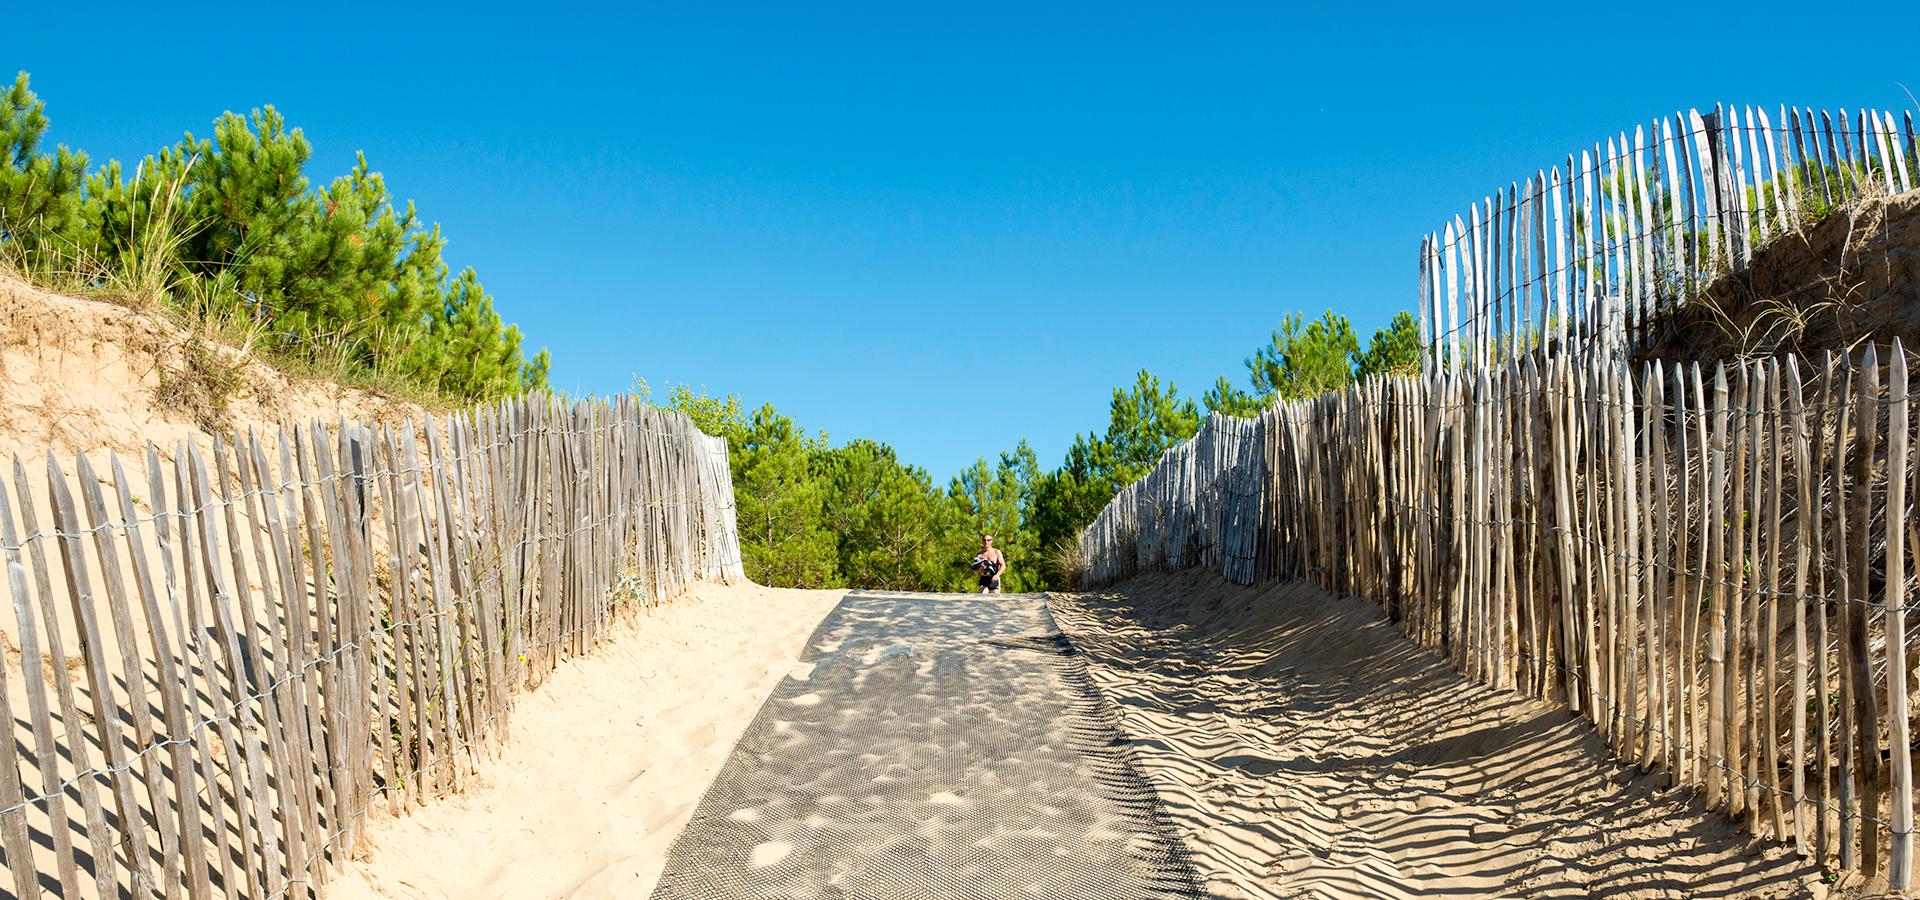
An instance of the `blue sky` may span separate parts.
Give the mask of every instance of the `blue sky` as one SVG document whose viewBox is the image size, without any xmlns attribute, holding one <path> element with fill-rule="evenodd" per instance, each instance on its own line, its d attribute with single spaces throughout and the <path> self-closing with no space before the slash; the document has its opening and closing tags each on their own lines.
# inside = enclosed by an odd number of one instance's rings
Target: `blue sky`
<svg viewBox="0 0 1920 900">
<path fill-rule="evenodd" d="M 267 4 L 180 14 L 155 5 L 77 16 L 46 3 L 7 12 L 0 71 L 27 70 L 50 110 L 52 140 L 130 162 L 231 110 L 274 104 L 313 141 L 316 182 L 348 170 L 357 149 L 448 236 L 451 264 L 476 267 L 506 317 L 555 354 L 554 385 L 586 393 L 628 389 L 634 375 L 765 400 L 836 439 L 879 438 L 940 478 L 1027 438 L 1051 466 L 1078 432 L 1103 427 L 1111 389 L 1144 367 L 1197 396 L 1220 373 L 1242 378 L 1244 360 L 1287 311 L 1342 311 L 1365 336 L 1414 300 L 1419 235 L 1493 189 L 1635 122 L 1713 101 L 1916 109 L 1902 83 L 1920 93 L 1920 57 L 1848 23 L 1823 39 L 1805 33 L 1805 8 L 1536 5 L 1514 8 L 1341 6 L 788 4 L 522 8 L 500 15 L 419 2 L 336 16 Z"/>
</svg>

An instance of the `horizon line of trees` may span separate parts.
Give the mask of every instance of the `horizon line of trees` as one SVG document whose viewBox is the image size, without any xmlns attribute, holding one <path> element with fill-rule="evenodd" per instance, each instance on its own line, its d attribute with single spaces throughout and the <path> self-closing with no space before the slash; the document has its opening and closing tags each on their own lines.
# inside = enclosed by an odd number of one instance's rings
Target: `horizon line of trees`
<svg viewBox="0 0 1920 900">
<path fill-rule="evenodd" d="M 360 153 L 352 171 L 317 185 L 305 175 L 313 147 L 271 104 L 243 116 L 229 110 L 214 121 L 210 138 L 187 134 L 127 169 L 116 159 L 94 168 L 87 154 L 62 145 L 47 153 L 41 147 L 50 122 L 24 71 L 9 87 L 0 87 L 0 263 L 43 287 L 102 296 L 170 312 L 282 359 L 319 365 L 327 372 L 451 401 L 492 399 L 546 387 L 550 360 L 546 349 L 527 356 L 519 329 L 503 321 L 474 269 L 449 273 L 440 227 L 422 220 L 410 201 L 397 208 L 384 179 Z"/>
<path fill-rule="evenodd" d="M 941 485 L 925 469 L 905 462 L 886 443 L 858 438 L 835 447 L 825 431 L 810 432 L 769 402 L 748 410 L 739 394 L 720 395 L 675 384 L 655 403 L 686 412 L 701 430 L 728 440 L 746 574 L 757 583 L 782 587 L 844 587 L 944 591 L 976 589 L 975 575 L 965 565 L 978 551 L 980 533 L 991 533 L 1010 560 L 1003 587 L 1012 592 L 1073 588 L 1076 536 L 1120 490 L 1148 472 L 1165 450 L 1195 435 L 1207 411 L 1239 416 L 1257 415 L 1276 401 L 1316 396 L 1373 375 L 1416 373 L 1420 357 L 1417 321 L 1401 311 L 1362 348 L 1349 320 L 1329 310 L 1316 320 L 1290 313 L 1250 358 L 1244 387 L 1223 376 L 1197 400 L 1143 368 L 1132 385 L 1114 388 L 1105 429 L 1077 435 L 1059 465 L 1044 470 L 1027 440 L 991 457 L 982 457 Z"/>
</svg>

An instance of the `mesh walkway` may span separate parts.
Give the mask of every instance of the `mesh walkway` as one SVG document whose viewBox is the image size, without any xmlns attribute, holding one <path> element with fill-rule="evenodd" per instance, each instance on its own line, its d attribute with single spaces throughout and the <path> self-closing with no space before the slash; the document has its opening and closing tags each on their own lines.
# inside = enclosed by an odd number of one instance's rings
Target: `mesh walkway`
<svg viewBox="0 0 1920 900">
<path fill-rule="evenodd" d="M 1165 829 L 1151 791 L 1129 764 L 1102 704 L 1041 598 L 855 593 L 849 595 L 817 628 L 797 670 L 772 691 L 671 851 L 654 900 L 747 900 L 751 898 L 846 898 L 850 900 L 1036 898 L 1119 900 L 1203 897 L 1178 841 Z"/>
</svg>

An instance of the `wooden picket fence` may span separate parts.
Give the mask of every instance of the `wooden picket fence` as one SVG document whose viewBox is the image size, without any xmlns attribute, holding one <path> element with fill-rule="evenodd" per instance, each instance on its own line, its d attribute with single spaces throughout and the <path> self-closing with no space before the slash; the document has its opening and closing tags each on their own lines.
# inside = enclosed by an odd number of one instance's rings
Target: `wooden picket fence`
<svg viewBox="0 0 1920 900">
<path fill-rule="evenodd" d="M 1689 109 L 1619 134 L 1500 190 L 1421 241 L 1419 318 L 1425 357 L 1431 367 L 1487 366 L 1543 344 L 1566 349 L 1627 353 L 1643 345 L 1661 314 L 1700 294 L 1718 275 L 1744 269 L 1757 248 L 1855 199 L 1899 193 L 1920 186 L 1920 147 L 1911 112 L 1864 110 L 1830 112 L 1781 107 L 1774 113 L 1723 106 L 1706 113 Z"/>
<path fill-rule="evenodd" d="M 1915 412 L 1906 351 L 1898 345 L 1810 363 L 1791 358 L 1670 369 L 1654 363 L 1637 372 L 1599 352 L 1577 357 L 1531 354 L 1500 366 L 1368 381 L 1336 394 L 1278 405 L 1257 420 L 1210 420 L 1204 431 L 1231 432 L 1263 452 L 1226 458 L 1197 458 L 1190 444 L 1167 452 L 1155 472 L 1116 498 L 1082 537 L 1090 579 L 1107 583 L 1153 567 L 1216 566 L 1236 581 L 1305 577 L 1337 593 L 1376 600 L 1413 640 L 1444 652 L 1467 678 L 1562 704 L 1589 720 L 1620 758 L 1703 794 L 1706 803 L 1839 868 L 1873 873 L 1886 862 L 1894 889 L 1911 886 L 1913 861 L 1912 701 L 1919 662 L 1909 598 L 1916 571 Z M 1258 516 L 1200 513 L 1240 505 L 1246 484 L 1259 484 Z"/>
<path fill-rule="evenodd" d="M 1256 545 L 1265 487 L 1262 477 L 1263 420 L 1232 418 L 1213 412 L 1194 438 L 1167 450 L 1152 472 L 1125 488 L 1084 531 L 1081 541 L 1086 557 L 1085 579 L 1094 584 L 1108 584 L 1143 570 L 1176 570 L 1195 567 L 1217 568 L 1237 583 L 1252 583 L 1256 577 Z"/>
<path fill-rule="evenodd" d="M 0 681 L 0 718 L 16 727 L 0 745 L 0 837 L 15 896 L 300 896 L 320 894 L 331 866 L 352 853 L 370 811 L 402 812 L 464 785 L 477 763 L 501 744 L 516 692 L 602 640 L 623 610 L 669 598 L 697 579 L 742 579 L 724 440 L 704 436 L 684 417 L 627 398 L 567 404 L 539 395 L 399 429 L 346 423 L 146 450 L 143 462 L 85 456 L 15 464 L 0 490 L 0 538 L 13 614 Z"/>
</svg>

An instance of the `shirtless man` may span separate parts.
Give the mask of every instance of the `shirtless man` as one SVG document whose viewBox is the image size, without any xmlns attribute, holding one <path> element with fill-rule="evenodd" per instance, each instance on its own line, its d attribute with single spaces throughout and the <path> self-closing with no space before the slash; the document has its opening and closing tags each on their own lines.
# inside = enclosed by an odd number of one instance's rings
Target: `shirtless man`
<svg viewBox="0 0 1920 900">
<path fill-rule="evenodd" d="M 981 594 L 1001 594 L 1002 578 L 1007 568 L 1007 561 L 1003 552 L 993 546 L 993 537 L 989 534 L 982 534 L 982 551 L 978 557 L 981 561 L 976 567 Z"/>
</svg>

